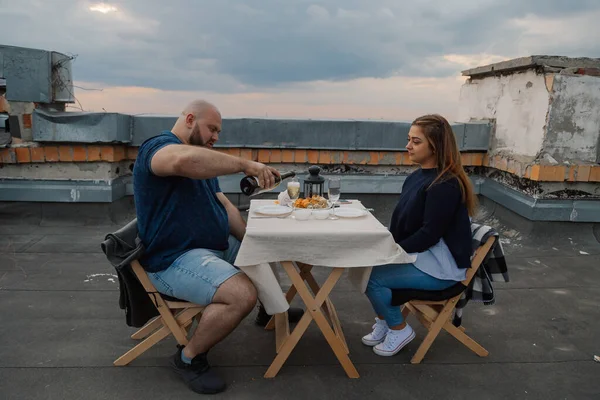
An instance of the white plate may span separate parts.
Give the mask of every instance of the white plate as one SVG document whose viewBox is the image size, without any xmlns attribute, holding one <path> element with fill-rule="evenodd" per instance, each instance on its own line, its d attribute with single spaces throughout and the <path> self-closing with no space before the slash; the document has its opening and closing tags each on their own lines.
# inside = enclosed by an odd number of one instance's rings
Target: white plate
<svg viewBox="0 0 600 400">
<path fill-rule="evenodd" d="M 278 205 L 266 205 L 260 207 L 255 210 L 256 213 L 266 215 L 271 215 L 275 216 L 287 214 L 293 211 L 290 207 L 289 207 Z"/>
<path fill-rule="evenodd" d="M 335 215 L 339 217 L 346 218 L 352 218 L 361 217 L 367 215 L 367 211 L 361 209 L 349 207 L 340 207 L 335 209 Z"/>
</svg>

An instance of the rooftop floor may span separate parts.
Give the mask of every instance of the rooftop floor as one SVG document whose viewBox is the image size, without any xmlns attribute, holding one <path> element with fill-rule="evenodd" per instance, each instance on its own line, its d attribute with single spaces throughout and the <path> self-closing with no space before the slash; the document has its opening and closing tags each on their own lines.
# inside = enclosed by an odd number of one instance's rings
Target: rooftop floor
<svg viewBox="0 0 600 400">
<path fill-rule="evenodd" d="M 600 353 L 598 310 L 600 306 L 600 245 L 594 233 L 595 226 L 587 224 L 527 224 L 508 214 L 491 210 L 485 220 L 501 231 L 511 282 L 496 285 L 497 303 L 491 307 L 471 302 L 467 307 L 463 321 L 468 333 L 491 353 L 487 358 L 478 358 L 447 334 L 441 333 L 421 365 L 413 365 L 409 362 L 423 336 L 423 328 L 417 329 L 417 338 L 395 357 L 386 358 L 376 356 L 359 341 L 373 323 L 373 315 L 366 297 L 356 292 L 344 278 L 333 292 L 332 299 L 337 308 L 350 349 L 350 356 L 361 375 L 360 379 L 348 380 L 323 338 L 313 323 L 276 378 L 268 380 L 262 377 L 274 356 L 274 335 L 253 325 L 253 314 L 229 337 L 211 352 L 210 359 L 229 384 L 228 391 L 216 397 L 242 399 L 305 399 L 309 398 L 350 399 L 392 398 L 413 399 L 454 398 L 593 399 L 600 393 L 600 364 L 593 361 L 593 356 Z M 99 245 L 106 233 L 116 230 L 118 226 L 69 218 L 61 221 L 50 218 L 10 218 L 0 204 L 0 398 L 5 399 L 182 399 L 198 398 L 167 367 L 169 358 L 175 351 L 175 340 L 169 337 L 126 367 L 113 367 L 112 362 L 133 345 L 129 335 L 135 330 L 126 326 L 124 316 L 118 305 L 118 282 Z M 316 277 L 322 281 L 325 275 L 321 270 Z"/>
</svg>

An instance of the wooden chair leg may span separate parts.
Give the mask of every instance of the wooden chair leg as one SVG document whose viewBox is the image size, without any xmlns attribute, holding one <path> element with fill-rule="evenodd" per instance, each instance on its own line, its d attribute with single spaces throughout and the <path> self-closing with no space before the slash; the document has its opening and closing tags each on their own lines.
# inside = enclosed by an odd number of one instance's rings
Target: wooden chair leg
<svg viewBox="0 0 600 400">
<path fill-rule="evenodd" d="M 407 309 L 408 307 L 413 313 L 419 322 L 428 330 L 431 328 L 431 324 L 432 324 L 431 320 L 428 319 L 425 314 L 424 314 L 415 308 L 410 308 L 414 306 L 410 305 L 407 305 Z"/>
<path fill-rule="evenodd" d="M 165 324 L 164 326 L 145 339 L 120 357 L 112 363 L 116 366 L 125 366 L 157 343 L 171 334 L 171 330 Z M 197 308 L 191 308 L 181 313 L 177 318 L 176 323 L 184 329 L 191 324 L 195 315 L 199 312 Z"/>
<path fill-rule="evenodd" d="M 489 355 L 489 352 L 470 337 L 464 333 L 464 331 L 459 328 L 455 327 L 451 322 L 445 322 L 444 329 L 458 340 L 464 345 L 476 354 L 481 357 L 485 357 Z"/>
<path fill-rule="evenodd" d="M 156 289 L 150 280 L 147 274 L 137 260 L 132 260 L 131 266 L 136 276 L 146 291 L 148 295 L 156 307 L 162 317 L 162 321 L 170 330 L 177 341 L 181 345 L 185 345 L 188 343 L 187 336 L 187 331 L 178 324 L 169 306 L 162 296 L 158 295 L 155 296 L 151 294 L 157 293 Z M 171 302 L 176 309 L 187 307 L 187 302 Z M 199 307 L 190 307 L 190 309 L 194 309 L 199 313 L 204 307 L 197 306 Z M 184 313 L 180 313 L 181 316 Z"/>
<path fill-rule="evenodd" d="M 188 341 L 187 337 L 188 333 L 184 327 L 179 324 L 169 308 L 164 303 L 164 301 L 162 305 L 159 303 L 163 300 L 159 298 L 158 302 L 159 302 L 158 310 L 162 316 L 162 320 L 172 333 L 179 345 L 187 345 Z M 200 307 L 190 307 L 184 311 L 179 313 L 179 316 L 191 314 L 189 317 L 191 319 L 195 315 L 204 309 Z"/>
<path fill-rule="evenodd" d="M 480 357 L 485 357 L 489 355 L 489 352 L 467 335 L 466 335 L 464 327 L 457 327 L 453 325 L 451 320 L 448 318 L 442 328 L 457 339 L 464 345 Z M 405 307 L 413 312 L 422 325 L 426 327 L 428 330 L 432 330 L 433 321 L 438 321 L 441 315 L 427 305 L 421 304 L 414 306 L 408 302 Z M 449 317 L 454 308 L 453 301 L 451 300 L 448 305 L 450 309 L 448 316 Z M 422 358 L 418 359 L 416 354 L 414 359 L 415 363 L 421 362 Z"/>
<path fill-rule="evenodd" d="M 202 315 L 202 312 L 199 312 L 199 313 L 195 315 L 192 319 L 192 320 L 191 324 L 187 327 L 186 331 L 188 336 L 186 337 L 190 338 L 193 333 L 192 331 L 195 325 L 197 326 Z"/>
<path fill-rule="evenodd" d="M 404 319 L 406 320 L 406 319 L 410 314 L 411 311 L 409 307 L 405 304 L 402 308 L 401 311 Z"/>
<path fill-rule="evenodd" d="M 144 326 L 133 334 L 132 333 L 131 338 L 136 340 L 140 340 L 144 338 L 157 329 L 162 325 L 162 317 L 159 315 L 151 320 Z"/>
<path fill-rule="evenodd" d="M 423 359 L 426 353 L 429 349 L 447 321 L 451 313 L 454 308 L 454 304 L 448 303 L 440 313 L 436 319 L 431 325 L 428 333 L 415 354 L 411 360 L 411 364 L 416 364 L 420 363 Z"/>
<path fill-rule="evenodd" d="M 150 348 L 160 341 L 165 338 L 171 333 L 165 325 L 131 349 L 116 360 L 112 363 L 116 366 L 125 366 L 138 357 Z"/>
</svg>

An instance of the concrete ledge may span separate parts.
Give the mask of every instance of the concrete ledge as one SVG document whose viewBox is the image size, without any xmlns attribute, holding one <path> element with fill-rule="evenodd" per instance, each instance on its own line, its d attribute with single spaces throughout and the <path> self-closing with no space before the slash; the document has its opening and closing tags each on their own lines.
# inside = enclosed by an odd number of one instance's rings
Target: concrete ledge
<svg viewBox="0 0 600 400">
<path fill-rule="evenodd" d="M 580 200 L 536 199 L 524 194 L 488 178 L 480 178 L 483 180 L 480 190 L 481 195 L 532 221 L 560 221 L 583 222 L 600 222 L 600 199 Z"/>
<path fill-rule="evenodd" d="M 133 186 L 130 177 L 122 177 L 109 182 L 79 181 L 50 181 L 11 180 L 7 179 L 0 180 L 0 201 L 11 202 L 52 202 L 75 203 L 111 203 L 133 194 Z M 471 177 L 476 193 L 495 202 L 529 220 L 538 221 L 600 222 L 600 200 L 562 200 L 536 199 L 519 192 L 491 179 L 476 175 Z M 351 197 L 355 195 L 377 195 L 387 197 L 398 196 L 406 176 L 402 175 L 344 175 L 342 190 L 343 197 Z M 240 196 L 239 181 L 242 175 L 231 175 L 220 178 L 222 191 L 236 198 L 238 203 L 248 201 Z M 269 194 L 273 198 L 283 187 Z M 302 175 L 300 181 L 302 185 Z"/>
<path fill-rule="evenodd" d="M 406 178 L 405 175 L 388 176 L 376 175 L 348 175 L 344 174 L 343 179 L 341 193 L 356 194 L 378 194 L 387 195 L 400 193 L 403 184 Z M 239 185 L 240 179 L 244 176 L 241 174 L 224 176 L 219 178 L 220 186 L 224 193 L 231 194 L 242 194 Z M 133 184 L 130 179 L 124 180 L 126 191 L 126 195 L 133 195 Z M 284 190 L 284 186 L 280 186 L 272 191 L 272 193 L 278 193 Z M 301 173 L 298 179 L 302 187 L 304 180 Z M 332 175 L 322 174 L 326 179 Z"/>
<path fill-rule="evenodd" d="M 219 143 L 214 147 L 235 148 L 360 150 L 373 151 L 405 151 L 406 139 L 410 126 L 410 122 L 331 120 L 296 120 L 241 118 L 225 118 L 223 122 L 223 131 Z M 170 130 L 177 118 L 173 116 L 132 116 L 114 113 L 50 113 L 35 109 L 33 116 L 33 141 L 56 142 L 103 143 L 122 142 L 138 147 L 144 140 L 166 130 Z M 487 151 L 493 124 L 484 121 L 472 123 L 456 123 L 452 125 L 461 151 Z"/>
<path fill-rule="evenodd" d="M 0 179 L 0 201 L 33 202 L 52 202 L 85 203 L 89 202 L 108 203 L 118 200 L 126 195 L 126 184 L 127 178 L 119 178 L 110 182 L 100 181 L 72 181 L 50 180 L 36 180 Z"/>
<path fill-rule="evenodd" d="M 37 108 L 32 115 L 32 132 L 33 140 L 37 142 L 66 142 L 89 143 L 131 143 L 131 117 L 127 115 L 115 113 L 61 112 L 46 112 Z"/>
<path fill-rule="evenodd" d="M 499 74 L 505 74 L 521 70 L 536 68 L 548 69 L 554 72 L 567 68 L 571 68 L 575 67 L 582 68 L 596 68 L 600 66 L 600 58 L 593 58 L 583 57 L 573 58 L 561 56 L 535 55 L 523 57 L 499 62 L 462 71 L 462 76 L 468 76 L 472 78 L 481 78 L 488 76 Z"/>
<path fill-rule="evenodd" d="M 410 126 L 410 122 L 369 121 L 304 120 L 239 118 L 239 119 L 223 119 L 223 134 L 216 147 L 265 148 L 273 149 L 282 148 L 313 149 L 368 150 L 388 151 L 393 150 L 405 151 L 406 139 Z M 484 121 L 483 123 L 461 123 L 453 125 L 460 149 L 474 151 L 487 151 L 492 125 Z M 175 117 L 133 116 L 132 145 L 138 145 L 148 138 L 155 135 L 161 130 L 169 130 L 175 122 Z"/>
</svg>

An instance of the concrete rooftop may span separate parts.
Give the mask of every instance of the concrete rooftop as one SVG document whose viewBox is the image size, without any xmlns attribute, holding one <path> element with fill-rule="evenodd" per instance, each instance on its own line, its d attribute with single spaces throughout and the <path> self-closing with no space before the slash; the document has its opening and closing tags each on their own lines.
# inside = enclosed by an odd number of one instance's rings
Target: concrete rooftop
<svg viewBox="0 0 600 400">
<path fill-rule="evenodd" d="M 360 337 L 368 331 L 373 317 L 368 301 L 343 279 L 332 294 L 350 347 L 350 356 L 362 377 L 356 381 L 347 378 L 314 323 L 275 379 L 267 380 L 262 377 L 274 356 L 274 335 L 253 325 L 251 316 L 224 342 L 211 351 L 210 359 L 229 383 L 228 390 L 216 398 L 237 399 L 303 399 L 314 398 L 347 399 L 395 398 L 400 399 L 597 399 L 600 394 L 600 363 L 593 362 L 593 356 L 600 353 L 598 309 L 600 305 L 600 225 L 565 223 L 529 223 L 499 208 L 488 207 L 483 219 L 501 231 L 511 279 L 509 284 L 496 284 L 497 304 L 489 307 L 471 302 L 465 311 L 464 324 L 468 333 L 491 353 L 482 360 L 442 332 L 421 365 L 411 365 L 409 361 L 423 337 L 423 329 L 419 327 L 417 339 L 395 357 L 381 358 L 360 343 Z M 170 337 L 126 367 L 114 367 L 111 362 L 134 345 L 122 311 L 118 307 L 118 282 L 99 245 L 105 234 L 118 228 L 106 212 L 73 217 L 77 206 L 0 203 L 0 383 L 0 398 L 15 400 L 46 399 L 198 399 L 166 366 L 175 349 L 175 341 Z M 377 216 L 385 223 L 390 210 L 379 206 Z M 323 270 L 317 276 L 322 282 Z"/>
<path fill-rule="evenodd" d="M 526 69 L 537 68 L 541 68 L 549 71 L 558 72 L 563 69 L 570 68 L 600 68 L 600 58 L 578 57 L 570 57 L 551 55 L 533 55 L 502 61 L 461 71 L 463 76 L 467 76 L 480 78 L 484 76 L 513 72 Z"/>
</svg>

